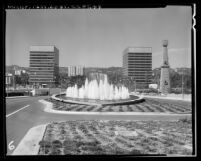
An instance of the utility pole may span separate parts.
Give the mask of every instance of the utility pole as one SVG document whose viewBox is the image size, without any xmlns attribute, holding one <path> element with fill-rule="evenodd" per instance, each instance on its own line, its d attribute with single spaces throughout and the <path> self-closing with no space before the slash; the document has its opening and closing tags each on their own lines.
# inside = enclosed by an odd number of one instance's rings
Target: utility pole
<svg viewBox="0 0 201 161">
<path fill-rule="evenodd" d="M 183 80 L 184 70 L 182 70 L 182 99 L 184 99 L 184 81 Z"/>
<path fill-rule="evenodd" d="M 13 87 L 15 91 L 15 73 L 13 76 Z"/>
<path fill-rule="evenodd" d="M 136 80 L 134 80 L 135 86 L 135 93 L 136 91 Z"/>
<path fill-rule="evenodd" d="M 60 77 L 60 100 L 61 98 L 61 93 L 62 83 L 62 79 Z"/>
</svg>

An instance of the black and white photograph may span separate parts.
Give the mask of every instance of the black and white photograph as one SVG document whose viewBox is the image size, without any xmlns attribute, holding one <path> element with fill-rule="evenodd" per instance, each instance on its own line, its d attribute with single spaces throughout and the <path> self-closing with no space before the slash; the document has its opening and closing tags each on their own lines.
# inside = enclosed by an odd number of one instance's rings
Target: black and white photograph
<svg viewBox="0 0 201 161">
<path fill-rule="evenodd" d="M 168 5 L 164 7 L 122 8 L 40 8 L 35 9 L 19 8 L 9 8 L 5 10 L 6 15 L 5 32 L 5 101 L 6 143 L 7 151 L 6 156 L 42 156 L 47 155 L 86 156 L 138 156 L 191 157 L 196 155 L 196 124 L 193 81 L 194 58 L 195 52 L 193 43 L 195 4 L 193 5 Z"/>
</svg>

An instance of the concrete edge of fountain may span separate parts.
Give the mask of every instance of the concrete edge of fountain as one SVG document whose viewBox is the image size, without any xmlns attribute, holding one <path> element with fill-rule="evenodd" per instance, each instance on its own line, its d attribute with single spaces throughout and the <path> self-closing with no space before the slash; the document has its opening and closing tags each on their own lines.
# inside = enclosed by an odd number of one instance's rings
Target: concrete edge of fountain
<svg viewBox="0 0 201 161">
<path fill-rule="evenodd" d="M 138 103 L 144 101 L 144 97 L 142 96 L 135 96 L 139 98 L 136 99 L 133 99 L 124 101 L 116 102 L 107 103 L 103 103 L 87 102 L 82 101 L 68 100 L 62 99 L 56 96 L 63 95 L 61 94 L 55 94 L 51 96 L 52 99 L 63 102 L 68 103 L 76 104 L 85 105 L 91 105 L 100 106 L 115 105 L 131 104 Z"/>
</svg>

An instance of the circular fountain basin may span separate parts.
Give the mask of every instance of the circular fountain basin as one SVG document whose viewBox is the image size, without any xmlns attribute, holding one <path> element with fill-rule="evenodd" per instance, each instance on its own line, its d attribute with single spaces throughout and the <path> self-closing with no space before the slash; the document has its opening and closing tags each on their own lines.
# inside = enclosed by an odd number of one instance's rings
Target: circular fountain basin
<svg viewBox="0 0 201 161">
<path fill-rule="evenodd" d="M 90 105 L 106 106 L 107 105 L 121 105 L 132 104 L 142 102 L 144 101 L 144 98 L 139 96 L 131 95 L 130 94 L 130 98 L 126 99 L 110 100 L 103 100 L 95 99 L 91 99 L 83 98 L 85 99 L 78 98 L 66 97 L 66 94 L 58 94 L 56 95 L 52 95 L 52 99 L 63 102 L 75 104 Z"/>
</svg>

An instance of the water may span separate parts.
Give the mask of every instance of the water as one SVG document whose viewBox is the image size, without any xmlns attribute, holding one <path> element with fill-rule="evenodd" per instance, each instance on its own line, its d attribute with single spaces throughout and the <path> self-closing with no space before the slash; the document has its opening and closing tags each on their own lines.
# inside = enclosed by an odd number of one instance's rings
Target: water
<svg viewBox="0 0 201 161">
<path fill-rule="evenodd" d="M 128 89 L 124 86 L 118 87 L 112 84 L 109 84 L 108 81 L 107 75 L 104 75 L 104 80 L 100 79 L 98 82 L 97 79 L 95 79 L 90 81 L 89 82 L 87 78 L 85 81 L 85 85 L 80 88 L 77 87 L 77 83 L 76 85 L 72 87 L 68 87 L 66 90 L 66 97 L 79 98 L 83 99 L 85 98 L 90 99 L 109 100 L 127 99 L 129 98 L 129 94 Z"/>
</svg>

